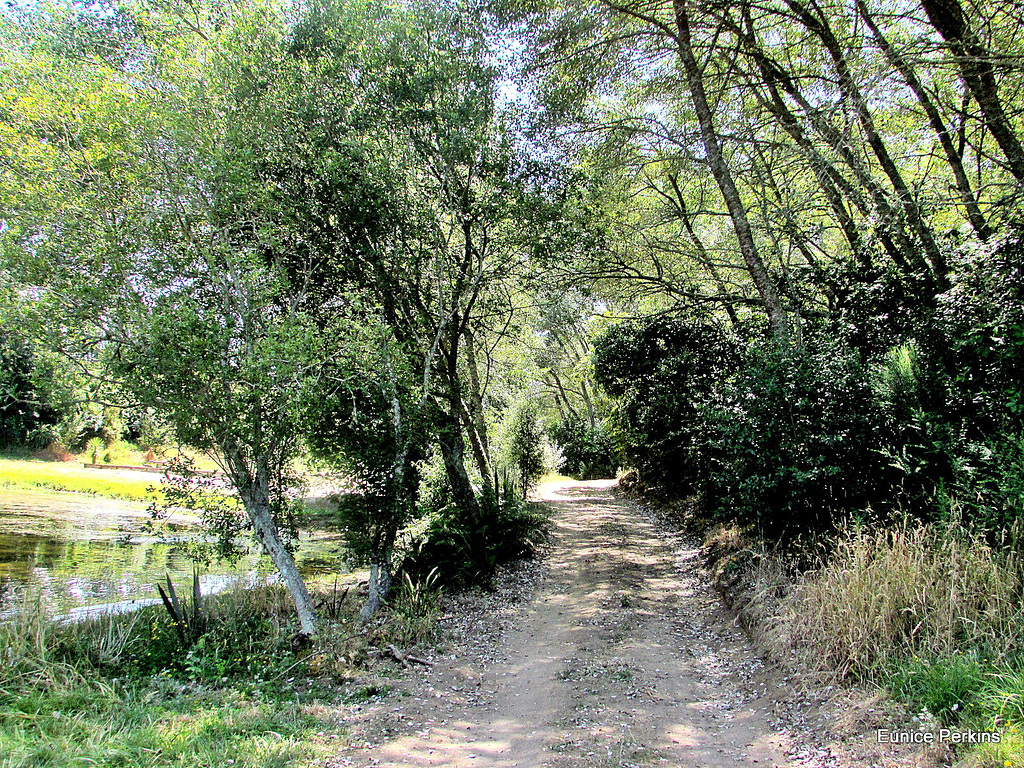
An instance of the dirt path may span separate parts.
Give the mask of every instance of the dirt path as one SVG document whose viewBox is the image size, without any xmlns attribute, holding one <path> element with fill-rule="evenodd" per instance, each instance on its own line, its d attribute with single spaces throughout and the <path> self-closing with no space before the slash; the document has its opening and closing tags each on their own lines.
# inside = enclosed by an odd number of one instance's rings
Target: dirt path
<svg viewBox="0 0 1024 768">
<path fill-rule="evenodd" d="M 786 766 L 784 739 L 773 734 L 760 699 L 759 662 L 699 576 L 698 553 L 665 533 L 627 501 L 614 497 L 608 480 L 543 487 L 540 495 L 554 510 L 552 545 L 543 562 L 543 575 L 531 602 L 520 607 L 504 636 L 484 639 L 491 652 L 468 658 L 440 659 L 433 672 L 423 673 L 421 689 L 393 702 L 402 712 L 380 739 L 340 755 L 336 765 L 401 767 L 572 768 L 655 766 Z"/>
</svg>

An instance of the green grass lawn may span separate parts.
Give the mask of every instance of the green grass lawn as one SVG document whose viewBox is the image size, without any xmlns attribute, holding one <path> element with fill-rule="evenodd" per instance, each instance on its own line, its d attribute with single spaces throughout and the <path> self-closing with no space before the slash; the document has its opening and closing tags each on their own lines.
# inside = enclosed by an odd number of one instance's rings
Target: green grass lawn
<svg viewBox="0 0 1024 768">
<path fill-rule="evenodd" d="M 77 462 L 52 462 L 43 460 L 0 458 L 0 488 L 27 490 L 43 489 L 74 492 L 119 499 L 146 502 L 162 498 L 162 492 L 150 488 L 159 488 L 162 476 L 155 473 L 128 477 L 113 470 L 87 469 Z"/>
<path fill-rule="evenodd" d="M 347 707 L 389 695 L 389 689 L 378 686 L 347 686 L 345 679 L 352 668 L 330 652 L 347 653 L 356 647 L 357 597 L 343 596 L 344 606 L 337 622 L 321 624 L 325 642 L 320 654 L 296 654 L 290 647 L 296 626 L 287 594 L 281 587 L 237 589 L 203 599 L 204 630 L 183 632 L 161 605 L 131 613 L 102 616 L 76 623 L 56 622 L 41 605 L 28 604 L 0 627 L 0 768 L 78 768 L 88 766 L 131 768 L 309 768 L 322 765 L 345 742 Z"/>
<path fill-rule="evenodd" d="M 0 696 L 0 768 L 26 768 L 40 766 L 55 768 L 89 765 L 123 766 L 127 768 L 222 768 L 259 768 L 307 765 L 323 745 L 317 743 L 317 735 L 328 727 L 298 701 L 262 701 L 231 691 L 142 690 L 115 692 L 92 691 L 59 695 L 34 692 L 17 696 Z"/>
</svg>

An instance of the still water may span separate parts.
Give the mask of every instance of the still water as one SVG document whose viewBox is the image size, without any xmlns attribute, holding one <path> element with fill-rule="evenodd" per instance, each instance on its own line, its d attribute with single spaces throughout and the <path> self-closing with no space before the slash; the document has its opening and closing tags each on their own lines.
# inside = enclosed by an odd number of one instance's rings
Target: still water
<svg viewBox="0 0 1024 768">
<path fill-rule="evenodd" d="M 196 536 L 191 518 L 171 518 L 168 534 L 158 537 L 145 532 L 144 525 L 148 519 L 145 504 L 119 501 L 71 493 L 10 491 L 0 488 L 0 615 L 26 593 L 59 613 L 83 606 L 155 598 L 154 584 L 169 574 L 175 583 L 189 589 L 194 565 L 186 555 L 184 543 Z M 305 575 L 346 571 L 342 545 L 338 534 L 303 532 L 295 557 Z M 234 565 L 220 564 L 199 568 L 203 593 L 215 592 L 237 581 L 251 582 L 272 575 L 274 568 L 266 557 L 253 552 Z"/>
</svg>

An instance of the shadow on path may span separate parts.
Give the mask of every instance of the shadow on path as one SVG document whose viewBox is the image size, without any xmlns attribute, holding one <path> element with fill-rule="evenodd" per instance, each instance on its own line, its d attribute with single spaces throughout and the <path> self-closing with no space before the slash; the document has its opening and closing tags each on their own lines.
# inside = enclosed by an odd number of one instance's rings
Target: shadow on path
<svg viewBox="0 0 1024 768">
<path fill-rule="evenodd" d="M 611 492 L 614 480 L 546 484 L 537 495 L 553 508 L 552 545 L 544 561 L 544 581 L 504 642 L 504 661 L 487 666 L 470 675 L 484 702 L 436 724 L 368 750 L 344 765 L 482 767 L 579 768 L 651 766 L 783 766 L 784 747 L 757 705 L 756 674 L 759 664 L 741 635 L 732 625 L 699 573 L 698 553 Z"/>
</svg>

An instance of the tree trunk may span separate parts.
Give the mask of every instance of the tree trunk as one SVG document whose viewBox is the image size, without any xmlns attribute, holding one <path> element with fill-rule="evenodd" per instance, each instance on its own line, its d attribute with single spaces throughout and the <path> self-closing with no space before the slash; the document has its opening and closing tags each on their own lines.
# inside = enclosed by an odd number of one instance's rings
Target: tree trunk
<svg viewBox="0 0 1024 768">
<path fill-rule="evenodd" d="M 467 432 L 473 457 L 485 488 L 489 489 L 491 485 L 489 465 L 477 427 L 470 413 L 466 403 L 460 403 L 460 408 L 463 421 L 467 426 Z"/>
<path fill-rule="evenodd" d="M 390 591 L 392 576 L 390 570 L 390 563 L 386 561 L 380 562 L 371 562 L 370 567 L 370 575 L 368 589 L 368 599 L 359 612 L 361 619 L 365 621 L 372 617 L 384 603 Z"/>
<path fill-rule="evenodd" d="M 896 164 L 892 159 L 881 135 L 878 131 L 865 99 L 856 82 L 845 55 L 825 16 L 812 0 L 810 6 L 805 6 L 798 0 L 786 0 L 787 4 L 808 30 L 819 38 L 833 62 L 837 72 L 841 89 L 853 104 L 866 139 L 894 190 L 904 216 L 917 236 L 934 273 L 941 283 L 945 280 L 948 269 L 944 255 L 936 244 L 931 230 Z"/>
<path fill-rule="evenodd" d="M 597 425 L 596 412 L 584 378 L 580 383 L 581 394 L 587 408 L 588 422 L 591 429 L 596 429 Z"/>
<path fill-rule="evenodd" d="M 473 522 L 480 520 L 480 512 L 478 503 L 465 467 L 464 443 L 460 421 L 457 411 L 442 413 L 437 436 L 438 444 L 452 491 L 455 504 L 463 515 Z M 455 410 L 457 406 L 453 404 L 451 409 Z"/>
<path fill-rule="evenodd" d="M 959 0 L 922 0 L 922 5 L 932 26 L 939 32 L 957 58 L 962 78 L 982 110 L 985 124 L 1007 159 L 1010 171 L 1018 181 L 1024 182 L 1024 149 L 1002 107 L 991 57 L 971 27 Z"/>
<path fill-rule="evenodd" d="M 315 610 L 311 599 L 292 555 L 281 541 L 277 525 L 270 510 L 269 495 L 254 483 L 249 483 L 247 487 L 238 487 L 240 497 L 253 524 L 256 536 L 274 563 L 291 597 L 296 609 L 301 633 L 311 638 L 316 634 Z"/>
<path fill-rule="evenodd" d="M 493 490 L 491 483 L 490 458 L 486 424 L 484 417 L 484 409 L 482 389 L 480 382 L 475 351 L 475 337 L 468 327 L 464 330 L 465 342 L 463 346 L 468 374 L 468 391 L 460 403 L 462 417 L 470 443 L 471 450 L 485 489 Z"/>
<path fill-rule="evenodd" d="M 858 0 L 857 5 L 861 15 L 879 46 L 890 62 L 901 74 L 923 108 L 944 152 L 969 220 L 982 241 L 988 240 L 992 233 L 981 211 L 962 162 L 962 157 L 955 146 L 944 121 L 938 109 L 928 95 L 912 66 L 888 41 L 875 22 L 864 0 Z"/>
<path fill-rule="evenodd" d="M 830 205 L 858 263 L 867 269 L 873 265 L 871 255 L 861 237 L 850 211 L 846 206 L 837 180 L 842 183 L 846 181 L 831 164 L 815 147 L 804 131 L 799 121 L 782 100 L 774 83 L 766 80 L 770 98 L 758 96 L 761 103 L 776 119 L 806 159 L 818 183 Z M 866 214 L 868 209 L 847 181 L 844 191 L 856 210 Z M 891 255 L 896 249 L 889 236 L 882 242 Z M 766 76 L 762 69 L 762 77 Z"/>
<path fill-rule="evenodd" d="M 467 327 L 465 332 L 466 342 L 464 346 L 466 353 L 466 360 L 468 369 L 470 414 L 485 460 L 489 465 L 490 459 L 490 450 L 484 414 L 483 391 L 480 381 L 476 355 L 476 342 L 475 337 L 471 330 Z"/>
<path fill-rule="evenodd" d="M 772 282 L 758 251 L 740 195 L 727 162 L 723 154 L 704 86 L 703 76 L 692 49 L 689 18 L 685 0 L 673 0 L 677 33 L 677 50 L 700 127 L 701 137 L 709 165 L 726 203 L 744 262 L 756 288 L 764 303 L 773 335 L 777 340 L 784 341 L 789 337 L 789 324 L 778 292 Z"/>
</svg>

